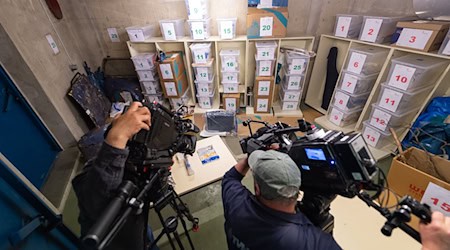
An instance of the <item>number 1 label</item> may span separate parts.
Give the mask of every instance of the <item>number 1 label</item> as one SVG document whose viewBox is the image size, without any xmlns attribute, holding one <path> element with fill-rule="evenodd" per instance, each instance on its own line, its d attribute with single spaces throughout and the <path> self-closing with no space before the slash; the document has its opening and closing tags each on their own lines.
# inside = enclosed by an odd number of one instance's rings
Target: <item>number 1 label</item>
<svg viewBox="0 0 450 250">
<path fill-rule="evenodd" d="M 176 40 L 176 36 L 174 24 L 172 23 L 162 23 L 163 33 L 164 31 L 164 36 L 165 40 Z"/>
<path fill-rule="evenodd" d="M 351 52 L 353 53 L 351 54 L 347 68 L 348 71 L 358 74 L 361 74 L 362 69 L 366 60 L 367 56 L 363 54 L 355 52 Z"/>
<path fill-rule="evenodd" d="M 335 36 L 342 37 L 347 37 L 348 35 L 350 25 L 352 17 L 339 17 L 337 23 L 336 29 L 335 32 Z"/>
<path fill-rule="evenodd" d="M 263 17 L 261 18 L 260 19 L 260 35 L 261 37 L 272 36 L 273 22 L 273 17 Z"/>
<path fill-rule="evenodd" d="M 383 20 L 381 19 L 366 19 L 366 20 L 361 36 L 361 40 L 365 41 L 374 42 L 375 42 L 381 27 Z"/>
<path fill-rule="evenodd" d="M 398 65 L 395 65 L 394 69 L 390 78 L 388 84 L 397 88 L 404 90 L 408 89 L 409 85 L 414 74 L 416 70 L 416 68 L 405 66 L 400 64 L 396 64 Z"/>
</svg>

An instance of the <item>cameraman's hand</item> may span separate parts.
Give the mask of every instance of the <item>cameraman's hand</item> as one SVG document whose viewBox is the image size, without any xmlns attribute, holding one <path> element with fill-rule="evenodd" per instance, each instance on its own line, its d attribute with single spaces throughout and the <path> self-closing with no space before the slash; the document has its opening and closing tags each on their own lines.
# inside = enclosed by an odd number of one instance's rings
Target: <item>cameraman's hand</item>
<svg viewBox="0 0 450 250">
<path fill-rule="evenodd" d="M 109 132 L 106 138 L 106 142 L 110 145 L 117 148 L 124 149 L 129 139 L 134 135 L 142 129 L 150 130 L 151 115 L 150 112 L 147 108 L 139 108 L 143 105 L 139 102 L 133 102 L 128 109 L 124 114 L 120 114 L 115 117 L 112 123 L 112 127 Z"/>
<path fill-rule="evenodd" d="M 420 224 L 419 227 L 422 243 L 422 250 L 450 250 L 450 217 L 445 217 L 442 213 L 438 212 L 433 212 L 432 219 L 431 223 L 427 224 Z"/>
</svg>

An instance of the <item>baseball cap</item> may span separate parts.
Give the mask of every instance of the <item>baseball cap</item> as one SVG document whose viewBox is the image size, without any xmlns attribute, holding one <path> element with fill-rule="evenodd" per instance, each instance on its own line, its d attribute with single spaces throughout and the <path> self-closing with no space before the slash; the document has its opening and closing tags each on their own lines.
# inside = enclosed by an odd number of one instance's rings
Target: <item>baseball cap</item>
<svg viewBox="0 0 450 250">
<path fill-rule="evenodd" d="M 290 198 L 298 193 L 301 183 L 301 174 L 297 165 L 287 154 L 272 150 L 265 151 L 257 150 L 250 154 L 248 161 L 249 165 L 260 188 L 261 194 L 266 199 L 286 198 Z"/>
</svg>

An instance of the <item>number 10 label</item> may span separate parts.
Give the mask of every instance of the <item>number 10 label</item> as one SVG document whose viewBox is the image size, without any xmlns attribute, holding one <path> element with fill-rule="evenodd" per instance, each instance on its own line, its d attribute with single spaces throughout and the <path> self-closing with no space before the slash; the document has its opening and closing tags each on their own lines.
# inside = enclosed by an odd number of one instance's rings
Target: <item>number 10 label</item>
<svg viewBox="0 0 450 250">
<path fill-rule="evenodd" d="M 396 64 L 398 65 L 395 65 L 394 69 L 390 78 L 388 84 L 397 88 L 404 90 L 408 89 L 409 86 L 414 74 L 416 70 L 416 68 L 408 67 L 400 64 Z"/>
</svg>

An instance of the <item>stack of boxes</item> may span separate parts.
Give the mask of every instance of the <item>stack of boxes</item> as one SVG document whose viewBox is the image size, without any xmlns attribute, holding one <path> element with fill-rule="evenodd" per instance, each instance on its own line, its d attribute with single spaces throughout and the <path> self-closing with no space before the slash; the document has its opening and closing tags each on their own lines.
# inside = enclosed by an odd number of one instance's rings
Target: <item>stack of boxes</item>
<svg viewBox="0 0 450 250">
<path fill-rule="evenodd" d="M 131 58 L 135 67 L 140 83 L 142 92 L 146 101 L 151 102 L 157 101 L 156 102 L 164 103 L 165 99 L 164 99 L 162 94 L 156 67 L 156 53 L 141 53 L 131 57 Z"/>
<path fill-rule="evenodd" d="M 285 60 L 283 69 L 284 75 L 280 89 L 280 93 L 281 109 L 285 111 L 290 111 L 299 109 L 299 105 L 303 88 L 303 84 L 305 80 L 305 76 L 309 61 L 309 56 L 299 52 L 291 51 L 286 51 L 284 55 Z"/>
<path fill-rule="evenodd" d="M 354 48 L 350 49 L 349 55 L 347 60 L 346 67 L 341 76 L 338 88 L 336 89 L 332 106 L 328 110 L 328 118 L 330 122 L 338 126 L 343 127 L 355 123 L 358 119 L 370 93 L 376 81 L 378 75 L 388 54 L 388 50 L 381 48 L 363 46 L 363 47 Z"/>
<path fill-rule="evenodd" d="M 209 0 L 185 0 L 188 16 L 188 20 L 187 21 L 189 25 L 189 29 L 191 34 L 191 38 L 195 40 L 204 40 L 210 38 L 210 27 L 211 19 L 209 15 Z"/>
<path fill-rule="evenodd" d="M 195 79 L 194 81 L 197 91 L 196 95 L 198 100 L 199 107 L 203 109 L 211 109 L 213 105 L 215 91 L 214 77 L 215 79 L 214 66 L 214 58 L 211 57 L 211 43 L 194 43 L 189 46 L 192 54 L 193 61 L 192 66 L 194 70 Z"/>
<path fill-rule="evenodd" d="M 274 71 L 276 60 L 277 43 L 274 41 L 266 41 L 262 42 L 256 42 L 256 53 L 255 58 L 256 64 L 254 92 L 254 113 L 270 113 L 272 105 L 272 99 L 274 88 Z"/>
<path fill-rule="evenodd" d="M 240 101 L 239 84 L 239 77 L 240 67 L 239 63 L 240 49 L 223 49 L 220 51 L 221 63 L 221 76 L 222 74 L 221 83 L 223 86 L 223 103 L 224 109 L 230 111 L 239 112 Z"/>
</svg>

